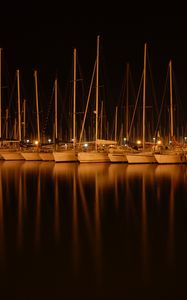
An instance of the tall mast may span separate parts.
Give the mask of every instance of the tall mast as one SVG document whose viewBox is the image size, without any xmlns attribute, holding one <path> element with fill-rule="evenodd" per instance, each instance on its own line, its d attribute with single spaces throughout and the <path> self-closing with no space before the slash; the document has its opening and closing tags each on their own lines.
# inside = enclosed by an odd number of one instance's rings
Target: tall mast
<svg viewBox="0 0 187 300">
<path fill-rule="evenodd" d="M 97 39 L 97 50 L 96 65 L 96 111 L 95 109 L 96 117 L 96 133 L 95 131 L 96 139 L 96 151 L 97 149 L 98 130 L 98 97 L 99 81 L 99 41 L 100 37 L 98 34 Z"/>
<path fill-rule="evenodd" d="M 129 63 L 127 64 L 126 75 L 126 112 L 125 116 L 126 126 L 125 125 L 126 133 L 126 140 L 129 141 L 129 125 L 128 127 L 129 123 L 129 102 L 128 104 L 129 100 Z"/>
<path fill-rule="evenodd" d="M 101 123 L 100 130 L 100 139 L 104 138 L 103 137 L 103 100 L 101 103 L 101 120 L 100 125 Z"/>
<path fill-rule="evenodd" d="M 117 142 L 117 124 L 118 112 L 118 108 L 116 105 L 115 116 L 115 142 Z"/>
<path fill-rule="evenodd" d="M 8 107 L 5 112 L 5 136 L 7 140 L 8 138 L 8 120 L 9 116 L 7 115 L 9 114 Z"/>
<path fill-rule="evenodd" d="M 172 84 L 172 64 L 171 59 L 169 63 L 170 79 L 170 136 L 171 134 L 170 138 L 172 138 L 174 134 L 173 125 L 173 99 Z"/>
<path fill-rule="evenodd" d="M 23 104 L 23 139 L 27 138 L 26 137 L 26 99 L 24 99 Z"/>
<path fill-rule="evenodd" d="M 21 114 L 20 110 L 21 112 L 20 107 L 20 81 L 19 74 L 19 70 L 16 71 L 17 75 L 17 88 L 18 104 L 18 140 L 21 141 Z"/>
<path fill-rule="evenodd" d="M 39 117 L 39 113 L 38 98 L 38 87 L 37 76 L 37 72 L 35 69 L 34 73 L 35 85 L 35 92 L 36 102 L 36 106 L 37 122 L 37 133 L 38 145 L 40 145 L 40 130 Z"/>
<path fill-rule="evenodd" d="M 57 115 L 57 78 L 55 78 L 54 89 L 55 87 L 55 145 L 58 137 L 58 130 Z"/>
<path fill-rule="evenodd" d="M 76 48 L 74 48 L 74 64 L 73 81 L 73 148 L 75 148 L 76 144 Z"/>
<path fill-rule="evenodd" d="M 2 87 L 1 72 L 2 66 L 1 60 L 2 54 L 2 48 L 0 48 L 0 140 L 2 137 L 2 120 L 1 122 L 2 114 L 2 89 L 1 91 Z"/>
<path fill-rule="evenodd" d="M 143 142 L 142 140 L 143 151 L 145 148 L 145 107 L 146 91 L 146 55 L 147 49 L 147 45 L 145 42 L 144 49 L 144 71 L 143 75 L 144 73 L 143 82 L 143 121 L 142 119 L 143 125 Z"/>
</svg>

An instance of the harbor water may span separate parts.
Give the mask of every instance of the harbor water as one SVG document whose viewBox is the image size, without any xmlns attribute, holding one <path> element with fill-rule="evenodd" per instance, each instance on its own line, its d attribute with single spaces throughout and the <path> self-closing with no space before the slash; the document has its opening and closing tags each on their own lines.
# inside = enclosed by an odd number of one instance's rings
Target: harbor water
<svg viewBox="0 0 187 300">
<path fill-rule="evenodd" d="M 181 299 L 186 282 L 187 254 L 187 165 L 137 165 L 102 163 L 94 164 L 14 161 L 16 162 L 1 161 L 0 166 L 0 296 L 2 300 L 7 299 L 35 300 L 42 299 L 138 299 L 142 297 L 148 299 Z"/>
</svg>

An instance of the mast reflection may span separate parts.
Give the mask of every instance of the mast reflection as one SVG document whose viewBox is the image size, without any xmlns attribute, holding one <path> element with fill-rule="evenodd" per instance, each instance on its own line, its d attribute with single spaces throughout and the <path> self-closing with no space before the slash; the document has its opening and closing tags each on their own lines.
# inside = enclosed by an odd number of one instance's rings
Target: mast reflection
<svg viewBox="0 0 187 300">
<path fill-rule="evenodd" d="M 21 250 L 23 246 L 23 202 L 22 185 L 22 176 L 19 176 L 18 183 L 18 200 L 18 222 L 17 239 L 17 243 L 18 249 L 20 249 Z"/>
<path fill-rule="evenodd" d="M 73 185 L 73 193 L 72 197 L 73 205 L 72 215 L 73 213 L 72 220 L 72 225 L 73 233 L 72 231 L 73 237 L 73 247 L 74 271 L 76 273 L 78 273 L 79 252 L 79 235 L 78 237 L 79 231 L 78 213 L 77 196 L 77 188 L 76 177 L 77 173 L 75 168 L 73 168 L 73 179 L 72 177 Z"/>
<path fill-rule="evenodd" d="M 146 189 L 146 177 L 145 172 L 142 176 L 142 259 L 143 267 L 142 265 L 143 273 L 143 280 L 146 282 L 148 282 L 149 278 L 149 269 L 148 271 L 149 265 L 149 251 L 148 246 L 149 248 L 148 239 L 148 230 L 147 225 L 148 227 L 147 212 L 147 208 Z"/>
<path fill-rule="evenodd" d="M 3 197 L 3 193 L 2 178 L 2 174 L 1 165 L 0 168 L 0 258 L 2 264 L 2 262 L 5 254 L 5 250 L 4 248 L 5 246 L 4 241 L 5 243 L 4 238 L 4 214 Z"/>
<path fill-rule="evenodd" d="M 59 198 L 59 187 L 58 178 L 57 174 L 54 174 L 54 234 L 56 243 L 58 244 L 60 240 L 60 215 Z"/>
<path fill-rule="evenodd" d="M 37 182 L 36 199 L 36 209 L 35 226 L 35 249 L 38 250 L 40 246 L 41 230 L 41 186 L 40 171 L 38 174 Z"/>
<path fill-rule="evenodd" d="M 182 165 L 158 165 L 156 171 L 155 171 L 157 179 L 159 182 L 160 189 L 163 193 L 159 196 L 164 198 L 163 191 L 165 186 L 165 190 L 166 188 L 165 193 L 167 192 L 169 196 L 168 199 L 168 227 L 167 246 L 166 248 L 167 250 L 166 256 L 171 267 L 174 263 L 175 251 L 175 229 L 176 215 L 176 211 L 177 207 L 176 207 L 175 203 L 178 198 L 177 194 L 177 190 L 180 191 L 180 187 L 183 182 L 185 183 L 186 182 L 186 178 L 185 174 L 186 166 Z"/>
</svg>

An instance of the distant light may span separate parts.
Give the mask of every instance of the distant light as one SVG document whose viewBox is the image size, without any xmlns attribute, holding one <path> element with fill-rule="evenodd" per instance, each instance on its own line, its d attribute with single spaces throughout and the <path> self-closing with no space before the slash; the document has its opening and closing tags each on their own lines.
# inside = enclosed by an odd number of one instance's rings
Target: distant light
<svg viewBox="0 0 187 300">
<path fill-rule="evenodd" d="M 187 137 L 184 137 L 184 140 L 187 141 Z"/>
<path fill-rule="evenodd" d="M 153 139 L 154 143 L 156 139 L 154 136 Z"/>
<path fill-rule="evenodd" d="M 28 139 L 25 141 L 28 143 L 31 141 Z"/>
<path fill-rule="evenodd" d="M 38 145 L 38 141 L 37 140 L 33 143 L 36 145 Z"/>
<path fill-rule="evenodd" d="M 85 143 L 84 146 L 86 149 L 88 147 L 88 143 Z"/>
<path fill-rule="evenodd" d="M 127 139 L 125 136 L 123 140 L 126 141 Z"/>
<path fill-rule="evenodd" d="M 139 140 L 137 140 L 137 144 L 140 145 L 141 143 L 141 141 Z"/>
<path fill-rule="evenodd" d="M 158 145 L 161 145 L 162 143 L 161 139 L 160 141 L 159 139 L 157 142 Z"/>
<path fill-rule="evenodd" d="M 48 141 L 50 144 L 52 140 L 49 138 Z"/>
</svg>

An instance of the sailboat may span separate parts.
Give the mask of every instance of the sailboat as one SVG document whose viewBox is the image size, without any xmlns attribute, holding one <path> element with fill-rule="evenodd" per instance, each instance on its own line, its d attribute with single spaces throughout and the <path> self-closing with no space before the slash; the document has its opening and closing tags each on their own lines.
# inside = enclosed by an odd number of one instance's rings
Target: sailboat
<svg viewBox="0 0 187 300">
<path fill-rule="evenodd" d="M 118 143 L 109 148 L 109 152 L 108 154 L 109 158 L 112 163 L 125 163 L 129 162 L 127 160 L 126 154 L 134 152 L 138 152 L 140 151 L 136 150 L 129 146 L 129 99 L 129 75 L 130 71 L 129 64 L 127 64 L 126 71 L 126 79 L 125 77 L 126 85 L 126 104 L 124 105 L 125 109 L 125 137 L 121 143 L 117 142 L 117 135 L 118 115 L 118 107 L 116 107 L 115 116 L 115 141 Z M 121 131 L 123 134 L 123 127 L 122 125 Z M 125 89 L 122 94 L 124 95 L 124 94 Z"/>
<path fill-rule="evenodd" d="M 169 71 L 170 77 L 169 75 L 170 81 L 170 136 L 172 141 L 170 146 L 166 149 L 162 149 L 161 148 L 160 153 L 155 154 L 156 161 L 160 164 L 174 164 L 187 163 L 187 159 L 184 151 L 180 144 L 177 145 L 177 143 L 175 140 L 174 135 L 174 131 L 173 112 L 173 92 L 172 85 L 173 87 L 172 78 L 172 63 L 170 59 L 169 66 Z"/>
<path fill-rule="evenodd" d="M 78 154 L 78 161 L 81 163 L 85 163 L 92 162 L 90 163 L 97 162 L 110 162 L 110 160 L 108 156 L 108 152 L 105 150 L 99 150 L 99 146 L 103 145 L 106 146 L 113 144 L 117 144 L 116 143 L 115 141 L 105 140 L 98 139 L 98 109 L 99 103 L 98 99 L 99 95 L 99 47 L 100 37 L 98 34 L 97 39 L 97 47 L 96 64 L 96 68 L 94 68 L 94 70 L 96 69 L 96 90 L 95 109 L 95 139 L 94 143 L 95 145 L 95 149 L 93 150 L 79 151 Z"/>
<path fill-rule="evenodd" d="M 19 143 L 18 144 L 18 147 L 16 144 L 16 148 L 11 148 L 11 146 L 5 150 L 6 149 L 1 150 L 0 155 L 1 155 L 1 159 L 6 160 L 16 161 L 17 160 L 24 160 L 23 156 L 21 155 L 20 146 L 19 147 L 21 140 L 21 122 L 20 105 L 20 85 L 19 74 L 19 70 L 16 71 L 17 81 L 17 88 L 18 106 L 18 140 L 13 142 Z M 16 134 L 17 136 L 17 131 Z"/>
<path fill-rule="evenodd" d="M 56 149 L 53 153 L 54 158 L 55 162 L 77 162 L 78 160 L 76 146 L 77 141 L 76 140 L 76 68 L 77 52 L 75 47 L 74 49 L 73 56 L 74 60 L 74 64 L 73 81 L 73 147 L 69 148 L 71 149 L 66 149 L 60 150 L 62 149 Z"/>
<path fill-rule="evenodd" d="M 129 153 L 126 155 L 128 163 L 156 163 L 156 160 L 154 155 L 150 149 L 146 150 L 145 145 L 145 117 L 146 99 L 146 69 L 147 51 L 147 45 L 145 42 L 144 49 L 144 62 L 143 81 L 143 104 L 142 129 L 142 151 L 141 151 L 137 153 Z"/>
</svg>

